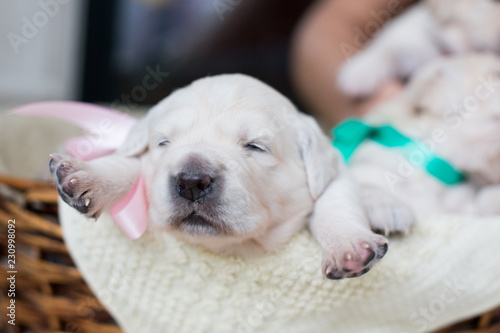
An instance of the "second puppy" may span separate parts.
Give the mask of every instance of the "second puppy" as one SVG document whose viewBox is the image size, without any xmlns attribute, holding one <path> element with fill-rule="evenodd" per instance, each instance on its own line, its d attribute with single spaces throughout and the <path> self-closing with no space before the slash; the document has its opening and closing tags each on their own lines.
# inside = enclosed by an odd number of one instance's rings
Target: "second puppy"
<svg viewBox="0 0 500 333">
<path fill-rule="evenodd" d="M 338 75 L 338 83 L 341 89 L 352 96 L 364 96 L 373 94 L 381 84 L 392 78 L 406 79 L 420 66 L 429 61 L 442 55 L 463 55 L 480 51 L 486 51 L 500 53 L 500 1 L 490 0 L 424 0 L 423 2 L 413 6 L 400 16 L 388 23 L 366 48 L 355 55 L 342 67 Z"/>
</svg>

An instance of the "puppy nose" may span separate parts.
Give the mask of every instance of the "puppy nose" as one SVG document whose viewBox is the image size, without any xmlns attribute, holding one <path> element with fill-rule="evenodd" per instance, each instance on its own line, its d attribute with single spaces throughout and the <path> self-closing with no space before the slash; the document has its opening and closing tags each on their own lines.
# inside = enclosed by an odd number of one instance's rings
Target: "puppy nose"
<svg viewBox="0 0 500 333">
<path fill-rule="evenodd" d="M 179 173 L 176 178 L 177 186 L 177 191 L 181 197 L 194 202 L 205 196 L 208 193 L 212 186 L 213 181 L 209 175 L 201 173 Z"/>
</svg>

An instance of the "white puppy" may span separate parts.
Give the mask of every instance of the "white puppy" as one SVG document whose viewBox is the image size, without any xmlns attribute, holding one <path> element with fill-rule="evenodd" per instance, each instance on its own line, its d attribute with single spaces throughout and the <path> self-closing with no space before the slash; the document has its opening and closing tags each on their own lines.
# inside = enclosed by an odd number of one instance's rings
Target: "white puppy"
<svg viewBox="0 0 500 333">
<path fill-rule="evenodd" d="M 378 205 L 377 193 L 382 187 L 412 207 L 418 217 L 444 213 L 476 214 L 481 215 L 500 214 L 500 58 L 490 54 L 478 54 L 454 58 L 444 58 L 438 59 L 421 68 L 412 78 L 402 94 L 396 99 L 377 108 L 367 115 L 367 122 L 373 124 L 391 124 L 401 132 L 421 143 L 407 151 L 408 159 L 403 157 L 400 150 L 385 147 L 373 142 L 365 142 L 354 155 L 350 165 L 350 170 L 357 181 L 377 186 L 378 190 L 373 189 L 366 193 L 368 199 L 364 201 L 369 216 L 370 205 L 374 206 Z M 466 175 L 465 183 L 449 186 L 439 181 L 424 170 L 424 161 L 434 155 L 443 158 Z M 377 209 L 376 214 L 382 213 Z"/>
<path fill-rule="evenodd" d="M 476 51 L 487 51 L 500 53 L 500 1 L 490 0 L 425 0 L 411 8 L 405 13 L 391 21 L 368 46 L 350 59 L 341 69 L 338 75 L 338 86 L 347 93 L 354 96 L 363 96 L 373 94 L 381 84 L 392 78 L 406 79 L 420 66 L 426 62 L 441 55 L 455 54 L 460 55 L 466 54 Z"/>
<path fill-rule="evenodd" d="M 261 249 L 274 251 L 310 220 L 310 226 L 323 250 L 323 275 L 332 279 L 358 276 L 367 272 L 387 252 L 387 241 L 384 236 L 372 233 L 371 226 L 384 230 L 406 231 L 414 221 L 408 209 L 398 206 L 399 211 L 406 213 L 404 221 L 395 222 L 392 215 L 386 220 L 368 220 L 361 203 L 360 191 L 339 165 L 336 151 L 312 118 L 298 112 L 284 96 L 257 80 L 243 75 L 235 74 L 204 78 L 196 81 L 187 87 L 176 91 L 153 108 L 133 129 L 124 145 L 114 154 L 85 163 L 68 156 L 54 154 L 49 166 L 63 200 L 86 216 L 96 218 L 129 191 L 140 173 L 144 175 L 150 205 L 149 212 L 151 227 L 171 233 L 190 242 L 223 252 L 252 253 Z M 381 205 L 380 210 L 393 208 Z"/>
</svg>

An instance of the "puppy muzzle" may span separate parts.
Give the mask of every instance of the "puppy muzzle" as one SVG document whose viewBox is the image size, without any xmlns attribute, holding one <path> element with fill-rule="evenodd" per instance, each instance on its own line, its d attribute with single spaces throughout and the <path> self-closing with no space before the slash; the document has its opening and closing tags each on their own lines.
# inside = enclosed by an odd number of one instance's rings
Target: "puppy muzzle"
<svg viewBox="0 0 500 333">
<path fill-rule="evenodd" d="M 172 225 L 175 229 L 185 232 L 193 236 L 213 236 L 224 235 L 230 233 L 230 228 L 222 221 L 219 213 L 219 209 L 224 188 L 224 177 L 214 164 L 205 157 L 193 153 L 188 156 L 174 174 L 171 175 L 167 187 L 174 204 L 174 217 Z"/>
</svg>

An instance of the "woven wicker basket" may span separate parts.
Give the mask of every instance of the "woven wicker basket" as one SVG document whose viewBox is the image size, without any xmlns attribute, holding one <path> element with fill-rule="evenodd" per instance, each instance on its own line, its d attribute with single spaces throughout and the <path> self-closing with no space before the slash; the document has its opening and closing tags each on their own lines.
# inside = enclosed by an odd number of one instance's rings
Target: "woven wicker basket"
<svg viewBox="0 0 500 333">
<path fill-rule="evenodd" d="M 16 263 L 16 289 L 15 294 L 16 316 L 16 327 L 0 320 L 0 332 L 18 333 L 25 332 L 48 332 L 115 333 L 122 332 L 89 288 L 71 259 L 62 238 L 62 232 L 57 219 L 57 191 L 50 185 L 23 179 L 8 177 L 0 175 L 0 251 L 3 275 L 0 281 L 2 300 L 0 305 L 2 309 L 6 309 L 9 299 L 5 297 L 9 288 L 6 272 L 10 270 L 7 266 L 7 225 L 9 220 L 15 219 Z M 439 332 L 500 333 L 500 308 L 475 318 L 455 325 Z"/>
</svg>

